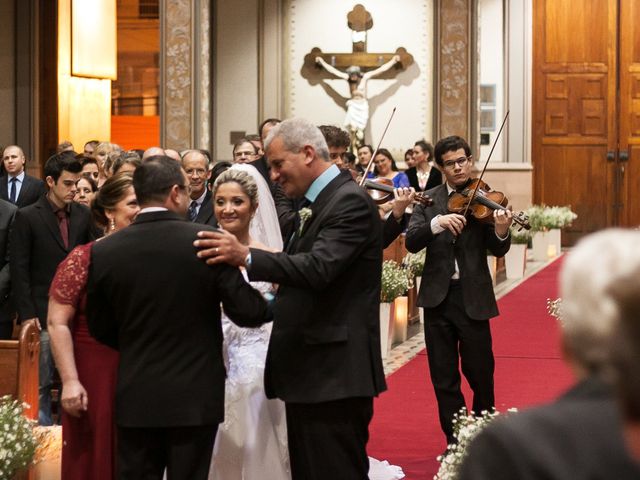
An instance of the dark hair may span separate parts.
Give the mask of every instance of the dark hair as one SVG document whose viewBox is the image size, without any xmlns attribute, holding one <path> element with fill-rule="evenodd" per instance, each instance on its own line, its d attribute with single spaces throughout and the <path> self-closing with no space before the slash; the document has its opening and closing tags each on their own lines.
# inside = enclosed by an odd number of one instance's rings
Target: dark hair
<svg viewBox="0 0 640 480">
<path fill-rule="evenodd" d="M 356 161 L 356 157 L 353 153 L 349 152 L 346 152 L 343 161 L 348 164 L 353 165 L 354 165 Z"/>
<path fill-rule="evenodd" d="M 97 183 L 89 176 L 81 176 L 76 182 L 76 188 L 80 181 L 85 180 L 90 184 L 91 189 L 94 194 L 98 189 Z"/>
<path fill-rule="evenodd" d="M 98 146 L 100 142 L 97 140 L 90 140 L 86 142 L 85 142 L 84 146 L 89 145 L 91 145 L 94 149 Z"/>
<path fill-rule="evenodd" d="M 282 120 L 275 118 L 268 118 L 266 119 L 260 123 L 258 130 L 258 134 L 262 139 L 262 134 L 263 128 L 267 125 L 276 125 L 282 122 Z"/>
<path fill-rule="evenodd" d="M 210 185 L 213 185 L 218 176 L 231 167 L 232 163 L 225 161 L 220 161 L 213 166 L 211 170 L 211 176 L 209 182 Z"/>
<path fill-rule="evenodd" d="M 449 151 L 456 151 L 463 148 L 467 157 L 471 156 L 471 149 L 468 143 L 461 136 L 449 136 L 438 141 L 434 150 L 434 157 L 436 162 L 439 166 L 443 166 L 442 156 Z M 417 141 L 415 145 L 419 145 Z"/>
<path fill-rule="evenodd" d="M 113 174 L 116 174 L 125 164 L 130 164 L 137 168 L 142 164 L 141 158 L 137 152 L 133 150 L 130 150 L 125 152 L 121 152 L 114 162 L 113 161 L 112 170 Z"/>
<path fill-rule="evenodd" d="M 394 171 L 398 171 L 398 169 L 396 165 L 395 160 L 390 152 L 385 148 L 379 148 L 375 156 L 382 155 L 388 158 L 391 162 L 391 169 Z M 374 174 L 378 176 L 377 165 L 374 169 Z"/>
<path fill-rule="evenodd" d="M 73 173 L 80 173 L 82 169 L 82 163 L 70 152 L 65 153 L 60 153 L 52 155 L 46 162 L 44 168 L 44 177 L 51 177 L 56 184 L 63 171 L 67 171 Z"/>
<path fill-rule="evenodd" d="M 331 125 L 322 125 L 318 127 L 322 133 L 324 137 L 328 147 L 339 148 L 339 147 L 348 148 L 350 145 L 350 138 L 348 133 L 344 130 L 338 127 Z"/>
<path fill-rule="evenodd" d="M 251 145 L 254 151 L 254 155 L 258 154 L 259 152 L 258 148 L 246 137 L 242 137 L 234 143 L 234 144 L 232 152 L 235 156 L 235 152 L 238 147 L 245 143 L 247 143 Z"/>
<path fill-rule="evenodd" d="M 135 171 L 133 177 L 133 184 L 139 204 L 143 205 L 154 202 L 163 202 L 174 185 L 184 186 L 184 173 L 179 163 L 167 156 L 161 156 L 148 157 Z"/>
<path fill-rule="evenodd" d="M 107 179 L 99 191 L 95 195 L 91 204 L 91 212 L 95 223 L 105 228 L 109 222 L 104 211 L 114 209 L 117 203 L 121 201 L 125 196 L 128 190 L 133 184 L 133 178 L 130 172 L 122 172 Z"/>
<path fill-rule="evenodd" d="M 407 150 L 406 150 L 404 154 L 404 158 L 405 162 L 406 160 L 407 155 L 408 155 L 412 156 L 413 154 L 413 149 L 411 148 Z"/>
<path fill-rule="evenodd" d="M 424 152 L 428 154 L 426 159 L 430 160 L 434 158 L 434 147 L 430 144 L 432 143 L 427 142 L 424 140 L 420 140 L 415 142 L 414 146 L 419 146 L 422 150 Z"/>
<path fill-rule="evenodd" d="M 93 164 L 98 165 L 98 163 L 96 159 L 91 157 L 89 157 L 82 155 L 82 157 L 78 159 L 81 161 L 82 167 L 83 167 L 88 164 Z"/>
<path fill-rule="evenodd" d="M 372 156 L 374 152 L 374 151 L 371 145 L 367 144 L 365 144 L 358 147 L 357 150 L 359 153 L 359 150 L 366 147 L 369 151 Z"/>
</svg>

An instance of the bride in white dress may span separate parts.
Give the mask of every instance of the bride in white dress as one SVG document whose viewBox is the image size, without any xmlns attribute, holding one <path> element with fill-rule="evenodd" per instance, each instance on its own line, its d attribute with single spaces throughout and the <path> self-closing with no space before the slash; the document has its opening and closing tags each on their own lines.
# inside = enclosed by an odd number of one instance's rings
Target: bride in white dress
<svg viewBox="0 0 640 480">
<path fill-rule="evenodd" d="M 225 420 L 219 427 L 214 448 L 209 479 L 214 480 L 287 480 L 291 479 L 287 443 L 285 407 L 283 401 L 266 399 L 263 381 L 266 354 L 271 330 L 271 323 L 255 329 L 238 327 L 223 314 L 222 321 L 224 337 L 224 351 L 227 373 L 225 388 Z M 214 211 L 220 227 L 234 234 L 242 242 L 253 247 L 275 251 L 282 251 L 282 242 L 276 210 L 266 181 L 252 165 L 236 164 L 218 177 L 214 185 L 213 196 Z M 370 478 L 374 480 L 394 480 L 404 478 L 401 468 L 370 458 Z M 252 286 L 269 298 L 276 294 L 273 284 L 263 282 L 251 282 Z"/>
</svg>

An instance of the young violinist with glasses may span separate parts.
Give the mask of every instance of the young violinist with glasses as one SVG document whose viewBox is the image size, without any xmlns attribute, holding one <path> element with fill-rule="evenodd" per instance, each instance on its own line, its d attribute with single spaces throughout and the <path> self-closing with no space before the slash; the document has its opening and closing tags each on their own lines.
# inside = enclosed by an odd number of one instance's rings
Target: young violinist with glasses
<svg viewBox="0 0 640 480">
<path fill-rule="evenodd" d="M 436 163 L 447 181 L 427 192 L 433 200 L 432 206 L 415 206 L 406 235 L 406 247 L 411 252 L 417 252 L 426 247 L 427 251 L 421 286 L 418 296 L 418 305 L 424 308 L 425 318 L 424 326 L 430 374 L 437 399 L 440 423 L 448 444 L 454 443 L 453 430 L 453 417 L 466 403 L 460 388 L 461 379 L 458 364 L 473 390 L 473 401 L 470 409 L 477 413 L 485 410 L 490 411 L 494 404 L 494 360 L 489 319 L 499 314 L 486 258 L 487 249 L 496 256 L 503 256 L 510 248 L 509 228 L 512 222 L 512 213 L 507 210 L 494 210 L 492 223 L 484 223 L 448 211 L 449 196 L 463 190 L 471 182 L 472 160 L 471 149 L 463 137 L 449 136 L 436 143 L 434 154 Z"/>
</svg>

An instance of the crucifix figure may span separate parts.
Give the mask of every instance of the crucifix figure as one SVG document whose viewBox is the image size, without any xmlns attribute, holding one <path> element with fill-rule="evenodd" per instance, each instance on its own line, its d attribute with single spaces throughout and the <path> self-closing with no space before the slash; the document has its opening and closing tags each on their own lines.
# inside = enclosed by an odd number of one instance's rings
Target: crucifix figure
<svg viewBox="0 0 640 480">
<path fill-rule="evenodd" d="M 413 61 L 413 57 L 403 48 L 398 48 L 395 54 L 387 53 L 367 53 L 367 31 L 373 27 L 373 21 L 371 15 L 363 6 L 358 4 L 347 16 L 348 25 L 352 32 L 352 53 L 323 53 L 317 48 L 313 48 L 311 55 L 316 66 L 324 69 L 333 76 L 349 81 L 350 97 L 346 102 L 346 113 L 344 125 L 351 135 L 351 151 L 355 152 L 364 142 L 365 129 L 369 119 L 369 106 L 367 94 L 367 82 L 372 78 L 381 75 L 395 67 L 399 70 L 405 70 Z"/>
</svg>

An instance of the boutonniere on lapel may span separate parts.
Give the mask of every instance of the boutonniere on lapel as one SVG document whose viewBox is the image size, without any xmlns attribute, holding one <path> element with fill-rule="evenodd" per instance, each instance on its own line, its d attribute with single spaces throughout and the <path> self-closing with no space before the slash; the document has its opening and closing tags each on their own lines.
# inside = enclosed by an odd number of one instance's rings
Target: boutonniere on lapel
<svg viewBox="0 0 640 480">
<path fill-rule="evenodd" d="M 298 230 L 298 236 L 301 236 L 305 224 L 311 217 L 313 212 L 312 212 L 311 208 L 306 207 L 299 210 L 300 224 Z"/>
</svg>

